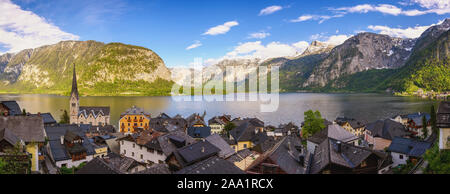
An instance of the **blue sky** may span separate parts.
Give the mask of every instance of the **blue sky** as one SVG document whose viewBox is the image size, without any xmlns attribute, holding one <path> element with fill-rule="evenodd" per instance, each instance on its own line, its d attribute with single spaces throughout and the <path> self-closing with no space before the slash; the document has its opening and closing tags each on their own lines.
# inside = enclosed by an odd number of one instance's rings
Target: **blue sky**
<svg viewBox="0 0 450 194">
<path fill-rule="evenodd" d="M 5 14 L 0 14 L 0 52 L 13 52 L 30 47 L 35 47 L 67 39 L 84 40 L 94 40 L 104 42 L 119 42 L 147 47 L 158 53 L 169 67 L 186 65 L 192 62 L 198 57 L 212 61 L 225 58 L 254 57 L 264 58 L 277 56 L 297 54 L 305 49 L 307 43 L 316 40 L 337 44 L 359 32 L 365 31 L 381 33 L 404 38 L 415 38 L 428 27 L 448 17 L 450 13 L 450 0 L 370 0 L 365 1 L 345 0 L 338 1 L 334 0 L 297 1 L 289 0 L 148 0 L 144 1 L 134 0 L 107 0 L 103 1 L 81 0 L 0 0 L 0 10 Z"/>
</svg>

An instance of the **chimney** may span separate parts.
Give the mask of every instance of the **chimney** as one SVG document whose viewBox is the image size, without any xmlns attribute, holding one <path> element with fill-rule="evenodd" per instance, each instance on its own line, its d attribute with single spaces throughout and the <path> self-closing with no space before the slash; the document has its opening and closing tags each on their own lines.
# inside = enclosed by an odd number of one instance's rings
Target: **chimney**
<svg viewBox="0 0 450 194">
<path fill-rule="evenodd" d="M 97 125 L 97 133 L 99 131 L 99 127 Z"/>
<path fill-rule="evenodd" d="M 60 136 L 60 139 L 61 145 L 64 145 L 64 136 Z"/>
<path fill-rule="evenodd" d="M 341 141 L 337 141 L 336 144 L 337 148 L 337 152 L 340 153 L 341 153 L 342 149 L 342 145 Z"/>
<path fill-rule="evenodd" d="M 39 116 L 41 116 L 41 113 L 39 112 L 36 114 Z"/>
<path fill-rule="evenodd" d="M 202 146 L 201 152 L 204 153 L 205 152 L 205 148 L 203 147 Z"/>
</svg>

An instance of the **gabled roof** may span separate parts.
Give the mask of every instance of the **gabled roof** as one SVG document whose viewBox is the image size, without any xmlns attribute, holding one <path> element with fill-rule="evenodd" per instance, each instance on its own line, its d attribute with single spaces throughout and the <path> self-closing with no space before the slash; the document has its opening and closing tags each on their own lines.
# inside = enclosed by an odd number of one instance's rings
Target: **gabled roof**
<svg viewBox="0 0 450 194">
<path fill-rule="evenodd" d="M 346 123 L 347 123 L 354 129 L 360 128 L 365 126 L 366 124 L 366 122 L 364 121 L 360 121 L 353 118 L 341 117 L 337 117 L 335 121 L 340 125 L 342 125 Z"/>
<path fill-rule="evenodd" d="M 108 116 L 110 115 L 110 107 L 94 107 L 84 106 L 80 106 L 79 109 L 79 115 L 83 114 L 83 116 L 87 118 L 88 116 L 92 114 L 94 118 L 97 118 L 99 115 Z"/>
<path fill-rule="evenodd" d="M 416 126 L 421 126 L 423 125 L 422 123 L 424 115 L 425 117 L 427 122 L 430 121 L 431 117 L 431 115 L 427 113 L 423 113 L 419 112 L 418 113 L 410 114 L 406 115 L 406 118 L 410 119 L 409 120 L 414 122 Z"/>
<path fill-rule="evenodd" d="M 13 116 L 22 115 L 22 111 L 20 107 L 16 101 L 1 101 L 0 104 L 2 104 L 7 107 L 9 111 L 11 116 Z"/>
<path fill-rule="evenodd" d="M 225 159 L 234 154 L 235 152 L 235 150 L 231 148 L 231 146 L 218 134 L 214 134 L 206 138 L 206 140 L 215 146 L 220 149 L 219 156 L 220 157 Z"/>
<path fill-rule="evenodd" d="M 403 137 L 409 134 L 406 129 L 402 124 L 397 122 L 390 119 L 386 119 L 384 120 L 379 120 L 375 122 L 367 124 L 366 126 L 366 130 L 370 131 L 372 136 L 375 137 L 380 137 L 386 139 L 391 140 L 395 137 Z"/>
<path fill-rule="evenodd" d="M 186 146 L 182 148 L 177 149 L 177 154 L 181 157 L 182 161 L 178 161 L 185 165 L 186 166 L 202 160 L 212 156 L 217 155 L 220 151 L 220 149 L 215 146 L 207 141 L 199 141 L 199 142 L 189 145 Z"/>
<path fill-rule="evenodd" d="M 257 132 L 256 134 L 255 130 L 257 126 L 253 125 L 254 122 L 250 122 L 250 120 L 243 120 L 237 123 L 240 125 L 237 125 L 237 127 L 230 131 L 230 135 L 235 139 L 233 140 L 237 142 L 246 141 L 251 141 L 259 139 L 260 138 L 256 138 Z"/>
<path fill-rule="evenodd" d="M 250 170 L 261 163 L 267 159 L 269 159 L 275 163 L 281 169 L 285 172 L 289 174 L 306 174 L 306 164 L 304 160 L 302 165 L 299 159 L 300 155 L 304 155 L 306 161 L 306 155 L 305 151 L 301 151 L 303 147 L 299 138 L 295 136 L 286 136 L 281 140 L 271 149 L 255 160 L 246 170 Z"/>
<path fill-rule="evenodd" d="M 40 113 L 38 114 L 31 114 L 31 116 L 36 116 L 40 115 L 42 117 L 44 124 L 45 125 L 52 124 L 56 124 L 57 122 L 51 114 L 52 113 Z"/>
<path fill-rule="evenodd" d="M 213 156 L 209 158 L 196 163 L 186 167 L 174 173 L 177 174 L 245 174 L 245 172 L 240 169 L 232 163 L 228 161 L 216 156 Z"/>
<path fill-rule="evenodd" d="M 128 109 L 124 112 L 121 114 L 121 118 L 126 115 L 142 115 L 148 118 L 149 120 L 150 118 L 150 114 L 143 109 L 144 108 L 140 108 L 138 107 L 134 106 Z"/>
<path fill-rule="evenodd" d="M 4 140 L 13 146 L 14 146 L 19 142 L 21 141 L 20 138 L 17 137 L 11 130 L 7 129 L 0 129 L 0 141 Z"/>
<path fill-rule="evenodd" d="M 37 116 L 7 116 L 5 117 L 0 117 L 0 129 L 6 128 L 10 130 L 19 138 L 23 140 L 23 141 L 27 143 L 35 141 L 36 142 L 45 142 L 44 135 L 44 126 L 42 118 Z"/>
<path fill-rule="evenodd" d="M 247 157 L 253 154 L 253 153 L 250 149 L 246 148 L 248 149 L 243 149 L 237 152 L 228 158 L 227 157 L 227 161 L 234 162 L 232 163 L 236 162 L 239 162 L 243 160 Z"/>
<path fill-rule="evenodd" d="M 181 131 L 174 131 L 169 133 L 158 137 L 159 145 L 161 148 L 164 154 L 167 156 L 171 155 L 178 147 L 174 143 L 170 141 L 170 138 L 172 138 L 176 137 L 180 139 L 185 140 L 185 145 L 189 145 L 195 142 L 195 139 L 186 134 L 185 132 Z"/>
<path fill-rule="evenodd" d="M 114 168 L 109 164 L 107 163 L 102 159 L 98 157 L 96 157 L 90 161 L 84 166 L 77 171 L 76 172 L 75 174 L 124 174 Z"/>
<path fill-rule="evenodd" d="M 327 138 L 327 140 L 323 141 L 315 150 L 313 158 L 311 162 L 311 173 L 316 174 L 323 170 L 327 166 L 330 164 L 333 164 L 348 168 L 356 168 L 366 159 L 373 154 L 382 160 L 388 156 L 383 153 L 371 150 L 346 143 L 330 138 Z M 340 143 L 341 147 L 341 150 L 338 149 Z"/>
<path fill-rule="evenodd" d="M 187 130 L 188 135 L 189 135 L 194 138 L 205 138 L 211 135 L 211 127 L 189 127 Z"/>
<path fill-rule="evenodd" d="M 327 138 L 331 138 L 339 140 L 343 142 L 349 142 L 358 139 L 358 137 L 357 137 L 343 128 L 337 124 L 331 124 L 326 127 L 322 130 L 316 133 L 307 140 L 317 144 L 318 144 L 322 142 Z"/>
<path fill-rule="evenodd" d="M 421 141 L 412 139 L 397 137 L 395 137 L 392 142 L 388 148 L 388 151 L 392 152 L 401 153 L 410 156 L 417 157 L 421 157 L 426 151 L 428 149 L 431 147 L 432 143 L 430 142 Z"/>
<path fill-rule="evenodd" d="M 75 134 L 83 138 L 83 142 L 82 146 L 86 149 L 87 156 L 95 154 L 95 151 L 92 144 L 85 135 L 86 131 L 81 128 L 77 125 L 57 125 L 55 126 L 47 126 L 45 127 L 45 131 L 49 140 L 49 144 L 52 157 L 55 161 L 62 161 L 71 159 L 71 157 L 68 153 L 68 151 L 65 145 L 61 144 L 61 140 L 60 138 L 65 135 L 67 131 L 71 131 L 71 133 Z"/>
</svg>

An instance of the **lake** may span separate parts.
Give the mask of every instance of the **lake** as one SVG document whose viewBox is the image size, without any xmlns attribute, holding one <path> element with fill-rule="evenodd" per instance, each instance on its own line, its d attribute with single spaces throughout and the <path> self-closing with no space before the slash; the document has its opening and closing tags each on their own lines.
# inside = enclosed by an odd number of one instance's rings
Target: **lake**
<svg viewBox="0 0 450 194">
<path fill-rule="evenodd" d="M 391 117 L 401 114 L 417 112 L 429 112 L 431 104 L 437 104 L 436 101 L 427 100 L 414 97 L 403 97 L 379 94 L 333 94 L 311 93 L 288 93 L 284 94 L 280 94 L 279 107 L 276 112 L 268 113 L 260 113 L 260 106 L 261 102 L 239 102 L 235 101 L 231 102 L 189 102 L 177 101 L 170 97 L 80 97 L 80 106 L 111 106 L 111 123 L 117 127 L 120 114 L 134 105 L 144 108 L 148 112 L 154 117 L 163 111 L 170 116 L 179 114 L 185 117 L 193 113 L 198 113 L 202 114 L 206 111 L 206 119 L 226 113 L 236 117 L 257 117 L 263 120 L 267 124 L 276 125 L 292 121 L 297 124 L 303 122 L 304 112 L 310 109 L 315 110 L 319 110 L 326 119 L 333 120 L 339 116 L 344 116 L 369 121 Z M 27 112 L 35 113 L 40 112 L 50 112 L 58 121 L 64 109 L 69 110 L 69 97 L 53 95 L 27 94 L 17 95 L 1 94 L 0 101 L 9 100 L 16 100 L 22 108 L 25 108 Z"/>
</svg>

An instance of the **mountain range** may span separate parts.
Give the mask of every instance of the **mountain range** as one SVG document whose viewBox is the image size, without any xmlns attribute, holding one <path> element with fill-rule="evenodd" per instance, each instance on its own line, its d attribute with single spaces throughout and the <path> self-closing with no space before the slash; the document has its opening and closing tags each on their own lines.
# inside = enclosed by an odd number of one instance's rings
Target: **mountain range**
<svg viewBox="0 0 450 194">
<path fill-rule="evenodd" d="M 317 41 L 312 42 L 308 48 L 301 54 L 297 56 L 273 58 L 265 60 L 255 59 L 227 59 L 199 70 L 178 68 L 168 69 L 161 58 L 153 51 L 146 48 L 118 43 L 106 44 L 94 41 L 65 41 L 60 43 L 22 51 L 18 53 L 0 55 L 0 92 L 25 93 L 37 93 L 68 94 L 70 87 L 72 64 L 76 64 L 80 91 L 83 95 L 169 95 L 173 84 L 186 78 L 191 72 L 202 71 L 206 74 L 217 73 L 224 73 L 227 66 L 238 66 L 243 67 L 237 74 L 237 82 L 244 83 L 251 69 L 261 66 L 280 65 L 280 90 L 286 92 L 304 91 L 327 92 L 370 92 L 391 91 L 411 93 L 420 88 L 425 90 L 444 91 L 450 91 L 449 40 L 450 19 L 446 19 L 441 24 L 430 27 L 418 39 L 402 39 L 374 33 L 360 33 L 350 38 L 340 45 L 333 45 Z M 214 80 L 212 76 L 204 76 L 202 82 Z M 224 74 L 225 80 L 230 80 L 229 75 Z"/>
</svg>

